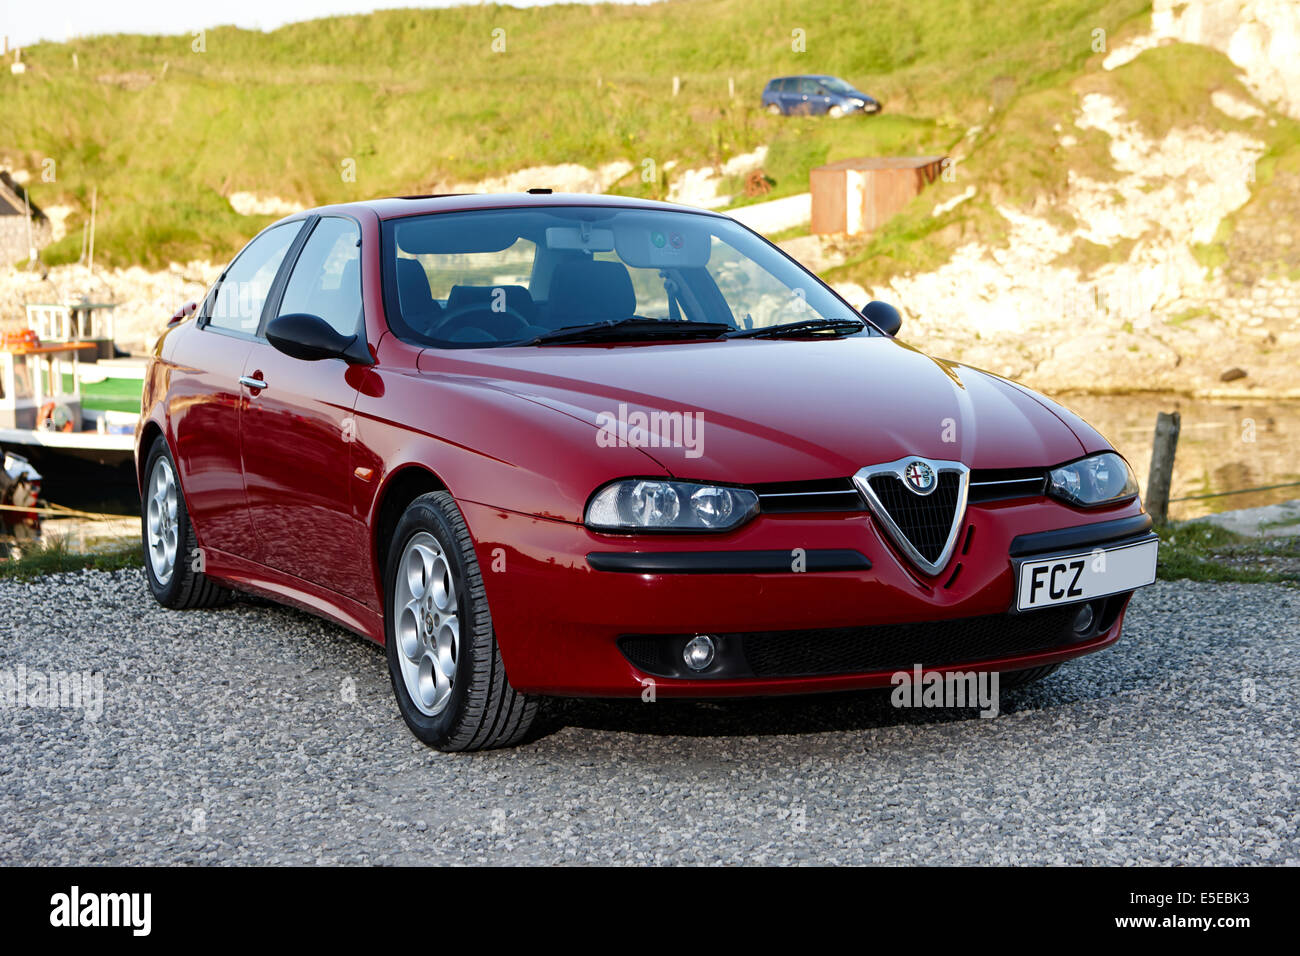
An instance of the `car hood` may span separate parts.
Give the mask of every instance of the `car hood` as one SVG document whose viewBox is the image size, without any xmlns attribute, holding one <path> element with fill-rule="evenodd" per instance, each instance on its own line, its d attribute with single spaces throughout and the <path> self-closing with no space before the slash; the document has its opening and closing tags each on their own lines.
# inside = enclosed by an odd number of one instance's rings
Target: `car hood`
<svg viewBox="0 0 1300 956">
<path fill-rule="evenodd" d="M 894 339 L 861 335 L 835 340 L 733 340 L 641 345 L 506 348 L 457 353 L 431 349 L 420 356 L 421 371 L 472 376 L 479 382 L 592 425 L 594 455 L 615 443 L 637 447 L 677 477 L 751 483 L 847 477 L 863 466 L 914 455 L 941 460 L 958 460 L 977 469 L 1045 467 L 1106 447 L 1104 440 L 1080 421 L 1072 429 L 1044 398 L 987 372 L 930 357 Z"/>
</svg>

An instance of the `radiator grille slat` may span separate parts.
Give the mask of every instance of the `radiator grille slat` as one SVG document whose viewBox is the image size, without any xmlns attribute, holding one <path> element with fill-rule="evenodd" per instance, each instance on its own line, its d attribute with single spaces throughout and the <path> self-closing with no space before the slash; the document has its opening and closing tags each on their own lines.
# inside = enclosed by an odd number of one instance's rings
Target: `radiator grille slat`
<svg viewBox="0 0 1300 956">
<path fill-rule="evenodd" d="M 757 677 L 790 677 L 906 669 L 918 664 L 928 668 L 977 662 L 1051 649 L 1071 641 L 1075 607 L 1063 607 L 1017 615 L 997 615 L 953 620 L 847 628 L 739 634 L 738 638 L 750 671 Z"/>
<path fill-rule="evenodd" d="M 953 527 L 960 495 L 961 475 L 955 472 L 946 471 L 938 473 L 936 489 L 928 495 L 921 496 L 914 493 L 896 476 L 888 474 L 873 475 L 869 480 L 872 489 L 890 517 L 910 544 L 928 561 L 935 562 L 939 559 Z"/>
</svg>

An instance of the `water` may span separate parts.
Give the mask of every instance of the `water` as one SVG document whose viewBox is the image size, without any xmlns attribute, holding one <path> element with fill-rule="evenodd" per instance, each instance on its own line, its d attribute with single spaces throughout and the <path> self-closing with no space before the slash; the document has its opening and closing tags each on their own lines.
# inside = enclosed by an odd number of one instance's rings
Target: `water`
<svg viewBox="0 0 1300 956">
<path fill-rule="evenodd" d="M 1170 518 L 1184 520 L 1226 510 L 1260 506 L 1300 498 L 1300 486 L 1204 498 L 1189 497 L 1300 481 L 1300 402 L 1272 401 L 1249 402 L 1190 399 L 1159 393 L 1142 393 L 1118 396 L 1064 395 L 1056 398 L 1089 421 L 1128 458 L 1145 490 L 1156 416 L 1159 411 L 1180 411 L 1181 427 L 1171 490 L 1171 500 Z M 46 499 L 68 507 L 121 516 L 104 522 L 79 518 L 47 518 L 40 521 L 39 540 L 64 539 L 72 550 L 89 551 L 112 548 L 139 540 L 139 499 L 130 483 L 80 482 L 49 474 L 44 487 Z M 0 523 L 0 554 L 17 545 L 34 545 L 34 530 L 20 527 L 17 535 L 5 533 Z"/>
<path fill-rule="evenodd" d="M 1185 520 L 1227 510 L 1256 507 L 1300 498 L 1300 485 L 1272 490 L 1179 501 L 1175 499 L 1300 481 L 1300 402 L 1189 399 L 1155 392 L 1114 396 L 1053 396 L 1091 423 L 1131 462 L 1142 488 L 1146 488 L 1157 412 L 1180 412 L 1181 426 L 1172 480 L 1170 519 Z"/>
</svg>

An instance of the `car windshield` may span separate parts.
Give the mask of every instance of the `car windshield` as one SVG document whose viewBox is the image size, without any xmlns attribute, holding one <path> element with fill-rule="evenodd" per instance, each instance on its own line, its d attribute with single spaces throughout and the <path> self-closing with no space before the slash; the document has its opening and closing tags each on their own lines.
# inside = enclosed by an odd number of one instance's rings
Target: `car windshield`
<svg viewBox="0 0 1300 956">
<path fill-rule="evenodd" d="M 833 77 L 820 78 L 820 84 L 830 92 L 840 94 L 854 94 L 858 92 L 855 88 L 843 80 Z"/>
<path fill-rule="evenodd" d="M 651 327 L 658 338 L 672 334 L 674 323 L 713 324 L 717 333 L 799 323 L 860 319 L 859 315 L 810 274 L 772 246 L 734 221 L 710 215 L 629 207 L 585 206 L 549 206 L 433 214 L 388 220 L 382 225 L 385 306 L 391 330 L 406 342 L 443 347 L 492 347 L 533 342 L 559 330 L 605 323 L 627 330 L 627 336 Z M 708 330 L 681 325 L 681 332 L 698 334 Z"/>
</svg>

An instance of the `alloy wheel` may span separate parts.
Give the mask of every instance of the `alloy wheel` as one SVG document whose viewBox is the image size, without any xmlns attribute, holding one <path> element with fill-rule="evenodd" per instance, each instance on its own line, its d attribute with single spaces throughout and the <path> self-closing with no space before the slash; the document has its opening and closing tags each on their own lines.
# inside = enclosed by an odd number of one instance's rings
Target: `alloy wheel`
<svg viewBox="0 0 1300 956">
<path fill-rule="evenodd" d="M 443 711 L 450 700 L 456 677 L 460 642 L 458 608 L 454 573 L 442 546 L 432 534 L 420 531 L 409 540 L 400 559 L 393 595 L 393 610 L 399 663 L 406 689 L 415 706 L 427 716 L 435 716 Z"/>
<path fill-rule="evenodd" d="M 175 570 L 178 548 L 178 488 L 173 468 L 166 456 L 157 458 L 150 476 L 147 509 L 148 555 L 154 576 L 160 585 L 165 585 L 170 581 Z"/>
</svg>

